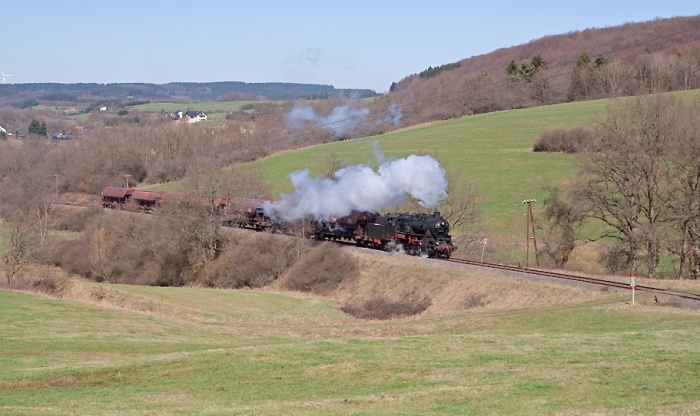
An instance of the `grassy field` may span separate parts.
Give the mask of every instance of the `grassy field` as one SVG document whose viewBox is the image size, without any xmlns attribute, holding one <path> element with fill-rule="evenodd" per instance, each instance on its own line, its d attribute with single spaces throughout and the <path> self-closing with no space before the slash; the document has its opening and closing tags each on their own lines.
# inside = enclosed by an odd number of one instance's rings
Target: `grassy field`
<svg viewBox="0 0 700 416">
<path fill-rule="evenodd" d="M 573 157 L 566 154 L 534 153 L 529 150 L 541 133 L 554 128 L 592 127 L 594 118 L 605 116 L 608 100 L 599 100 L 564 104 L 470 116 L 407 129 L 389 134 L 349 141 L 337 142 L 302 150 L 274 155 L 253 163 L 267 176 L 277 192 L 289 192 L 291 187 L 287 175 L 296 170 L 308 168 L 315 175 L 319 170 L 319 163 L 328 153 L 334 153 L 338 159 L 348 164 L 365 163 L 375 164 L 371 143 L 377 142 L 380 151 L 388 157 L 405 157 L 413 153 L 427 153 L 437 158 L 449 174 L 479 185 L 481 199 L 479 206 L 483 213 L 486 229 L 493 233 L 504 235 L 520 235 L 524 226 L 522 217 L 525 210 L 521 200 L 533 198 L 541 202 L 544 196 L 542 185 L 565 182 L 574 175 Z M 698 90 L 678 94 L 688 100 L 698 96 Z M 534 204 L 533 209 L 537 210 L 540 205 Z"/>
<path fill-rule="evenodd" d="M 357 320 L 342 314 L 330 300 L 293 293 L 97 285 L 84 283 L 69 290 L 65 300 L 0 289 L 0 413 L 17 415 L 122 414 L 176 415 L 381 414 L 463 415 L 500 414 L 538 415 L 543 414 L 697 414 L 700 410 L 700 392 L 696 385 L 700 375 L 700 314 L 646 303 L 631 307 L 627 295 L 600 293 L 592 300 L 514 308 L 482 308 L 382 322 Z"/>
<path fill-rule="evenodd" d="M 520 231 L 523 208 L 522 200 L 532 198 L 543 200 L 542 184 L 566 181 L 573 175 L 572 156 L 561 154 L 534 153 L 529 150 L 539 135 L 548 129 L 588 124 L 591 114 L 605 110 L 606 101 L 589 102 L 479 115 L 441 122 L 384 135 L 345 142 L 338 142 L 293 152 L 275 155 L 257 162 L 278 192 L 290 192 L 290 184 L 287 175 L 295 170 L 309 168 L 314 175 L 319 169 L 318 163 L 326 153 L 334 153 L 340 161 L 349 164 L 375 164 L 372 147 L 374 142 L 378 142 L 378 148 L 387 157 L 405 157 L 414 153 L 427 153 L 438 159 L 449 174 L 478 185 L 481 197 L 480 208 L 485 214 L 486 226 L 493 232 L 512 235 L 512 227 Z"/>
<path fill-rule="evenodd" d="M 240 110 L 245 105 L 261 103 L 269 103 L 269 101 L 216 101 L 214 102 L 188 103 L 154 103 L 142 104 L 128 107 L 129 111 L 152 112 L 173 112 L 181 110 L 184 111 L 190 109 L 198 111 L 213 112 L 228 112 Z"/>
</svg>

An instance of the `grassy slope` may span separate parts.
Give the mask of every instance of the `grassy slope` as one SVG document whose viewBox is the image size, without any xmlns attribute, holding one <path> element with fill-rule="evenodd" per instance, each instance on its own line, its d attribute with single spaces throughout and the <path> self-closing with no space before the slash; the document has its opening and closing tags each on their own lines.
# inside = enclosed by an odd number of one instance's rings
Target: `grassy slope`
<svg viewBox="0 0 700 416">
<path fill-rule="evenodd" d="M 217 111 L 222 111 L 226 112 L 239 110 L 243 105 L 260 103 L 263 101 L 216 101 L 214 102 L 188 103 L 157 103 L 159 102 L 138 105 L 128 107 L 129 110 L 144 112 L 173 112 L 181 110 L 185 111 L 189 109 L 208 112 Z"/>
<path fill-rule="evenodd" d="M 327 301 L 308 296 L 250 291 L 89 285 L 73 289 L 72 297 L 93 303 L 45 298 L 41 296 L 0 290 L 0 413 L 21 414 L 410 414 L 692 414 L 700 411 L 700 394 L 695 385 L 700 375 L 698 313 L 651 306 L 631 307 L 623 303 L 627 296 L 600 293 L 597 300 L 556 305 L 504 309 L 488 308 L 386 322 L 361 322 L 342 315 Z"/>
<path fill-rule="evenodd" d="M 540 134 L 548 129 L 592 125 L 592 118 L 604 115 L 608 101 L 601 100 L 563 104 L 465 117 L 408 129 L 385 135 L 329 144 L 287 153 L 278 154 L 253 163 L 265 173 L 277 192 L 291 191 L 287 175 L 296 170 L 309 168 L 313 174 L 318 172 L 323 155 L 334 152 L 340 161 L 350 163 L 374 163 L 372 142 L 379 141 L 379 149 L 388 157 L 403 157 L 420 152 L 431 154 L 438 159 L 450 175 L 456 175 L 479 185 L 482 198 L 480 205 L 487 228 L 497 234 L 520 235 L 523 227 L 522 215 L 524 211 L 522 200 L 532 198 L 542 201 L 544 194 L 540 187 L 546 184 L 566 181 L 574 175 L 573 159 L 570 155 L 533 153 L 529 150 Z M 679 94 L 688 99 L 698 95 L 697 90 Z"/>
</svg>

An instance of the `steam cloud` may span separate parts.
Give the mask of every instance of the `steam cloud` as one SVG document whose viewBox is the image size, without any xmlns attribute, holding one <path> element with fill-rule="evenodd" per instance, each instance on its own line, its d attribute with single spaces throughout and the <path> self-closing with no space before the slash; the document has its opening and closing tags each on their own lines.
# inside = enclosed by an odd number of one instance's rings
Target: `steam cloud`
<svg viewBox="0 0 700 416">
<path fill-rule="evenodd" d="M 286 119 L 292 128 L 297 130 L 304 128 L 306 122 L 317 122 L 321 128 L 331 131 L 337 138 L 344 136 L 352 130 L 363 118 L 369 114 L 369 110 L 365 108 L 355 108 L 345 105 L 335 107 L 327 116 L 321 116 L 317 114 L 314 108 L 308 105 L 302 105 L 296 106 L 285 115 Z"/>
<path fill-rule="evenodd" d="M 390 123 L 396 127 L 400 127 L 400 123 L 403 116 L 402 109 L 398 106 L 396 104 L 392 103 L 388 108 L 385 115 L 384 120 L 385 122 Z"/>
<path fill-rule="evenodd" d="M 320 176 L 311 179 L 308 170 L 295 171 L 289 176 L 295 191 L 291 194 L 283 194 L 280 202 L 276 204 L 269 202 L 265 204 L 264 209 L 269 216 L 286 220 L 293 220 L 311 216 L 318 219 L 348 215 L 354 210 L 377 212 L 384 209 L 389 209 L 404 203 L 408 195 L 416 198 L 422 207 L 433 207 L 447 197 L 447 181 L 445 177 L 445 171 L 435 159 L 430 156 L 421 156 L 411 155 L 406 158 L 393 160 L 382 163 L 376 171 L 366 165 L 357 165 L 344 168 L 335 172 L 336 181 Z"/>
<path fill-rule="evenodd" d="M 285 116 L 288 125 L 294 130 L 299 130 L 308 126 L 308 123 L 317 123 L 318 127 L 332 132 L 335 138 L 340 138 L 350 133 L 360 123 L 364 123 L 369 121 L 370 110 L 366 108 L 356 108 L 345 105 L 335 107 L 328 115 L 322 116 L 316 113 L 315 109 L 309 105 L 298 105 L 291 109 Z M 392 103 L 387 109 L 383 117 L 374 118 L 375 125 L 381 124 L 382 122 L 391 124 L 395 127 L 400 127 L 403 114 L 400 107 Z"/>
</svg>

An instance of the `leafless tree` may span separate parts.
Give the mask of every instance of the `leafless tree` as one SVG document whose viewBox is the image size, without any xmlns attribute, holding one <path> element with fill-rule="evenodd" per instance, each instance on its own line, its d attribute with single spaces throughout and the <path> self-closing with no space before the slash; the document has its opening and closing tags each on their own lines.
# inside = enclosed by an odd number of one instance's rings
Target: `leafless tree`
<svg viewBox="0 0 700 416">
<path fill-rule="evenodd" d="M 115 235 L 107 229 L 104 223 L 97 226 L 90 235 L 88 240 L 90 248 L 90 260 L 93 274 L 107 283 L 112 283 L 111 279 L 113 278 L 111 257 L 115 250 Z"/>
<path fill-rule="evenodd" d="M 670 148 L 673 159 L 671 181 L 674 192 L 673 197 L 669 202 L 673 222 L 678 232 L 675 241 L 670 250 L 679 256 L 679 278 L 686 277 L 688 270 L 693 278 L 700 278 L 700 133 L 700 128 L 697 122 L 700 112 L 700 102 L 696 101 L 691 107 L 678 109 L 681 114 L 678 120 L 679 133 L 676 145 Z"/>
<path fill-rule="evenodd" d="M 583 163 L 574 192 L 575 198 L 582 203 L 589 217 L 596 219 L 609 226 L 612 231 L 600 236 L 615 238 L 624 243 L 628 264 L 636 273 L 638 259 L 644 251 L 648 276 L 655 277 L 661 250 L 660 237 L 664 222 L 668 222 L 668 208 L 672 193 L 668 185 L 668 179 L 670 175 L 669 165 L 666 161 L 667 151 L 674 138 L 677 115 L 683 104 L 671 96 L 660 95 L 636 98 L 630 101 L 614 102 L 609 109 L 607 118 L 601 122 L 597 130 L 597 142 L 583 154 Z"/>
<path fill-rule="evenodd" d="M 17 212 L 6 224 L 8 236 L 8 243 L 9 249 L 3 253 L 0 257 L 5 266 L 5 274 L 8 285 L 12 285 L 14 276 L 24 267 L 30 262 L 39 245 L 39 238 L 35 221 L 31 216 L 21 212 Z"/>
<path fill-rule="evenodd" d="M 322 156 L 320 162 L 320 173 L 324 175 L 327 179 L 335 180 L 335 172 L 341 168 L 343 164 L 338 158 L 336 153 L 330 152 Z"/>
<path fill-rule="evenodd" d="M 549 195 L 544 201 L 544 209 L 538 222 L 539 226 L 544 232 L 541 238 L 543 244 L 542 253 L 553 261 L 557 267 L 563 267 L 569 260 L 570 256 L 581 240 L 580 229 L 584 219 L 584 215 L 580 205 L 563 195 L 561 189 L 553 186 L 545 187 Z"/>
</svg>

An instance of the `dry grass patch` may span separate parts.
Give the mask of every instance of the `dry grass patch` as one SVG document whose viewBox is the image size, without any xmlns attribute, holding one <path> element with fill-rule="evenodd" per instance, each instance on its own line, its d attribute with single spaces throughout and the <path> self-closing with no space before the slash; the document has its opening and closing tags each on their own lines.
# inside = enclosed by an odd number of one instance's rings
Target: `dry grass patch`
<svg viewBox="0 0 700 416">
<path fill-rule="evenodd" d="M 488 271 L 478 271 L 453 267 L 449 264 L 401 255 L 393 255 L 363 251 L 352 251 L 362 265 L 359 279 L 343 282 L 332 296 L 336 300 L 342 304 L 357 307 L 368 304 L 378 299 L 391 303 L 407 302 L 416 305 L 423 304 L 427 298 L 431 303 L 425 313 L 434 314 L 446 313 L 475 308 L 516 308 L 552 304 L 558 304 L 599 299 L 604 293 L 542 281 L 536 282 Z"/>
<path fill-rule="evenodd" d="M 351 282 L 359 276 L 360 268 L 357 259 L 347 251 L 331 243 L 321 243 L 312 249 L 295 264 L 291 267 L 281 284 L 282 288 L 324 295 L 331 293 L 344 282 Z"/>
<path fill-rule="evenodd" d="M 383 320 L 410 316 L 419 314 L 426 310 L 431 304 L 430 299 L 426 298 L 418 302 L 404 301 L 390 301 L 382 297 L 374 297 L 360 304 L 351 304 L 343 306 L 340 310 L 355 317 L 363 319 L 376 319 Z"/>
</svg>

